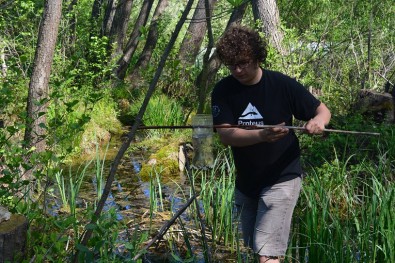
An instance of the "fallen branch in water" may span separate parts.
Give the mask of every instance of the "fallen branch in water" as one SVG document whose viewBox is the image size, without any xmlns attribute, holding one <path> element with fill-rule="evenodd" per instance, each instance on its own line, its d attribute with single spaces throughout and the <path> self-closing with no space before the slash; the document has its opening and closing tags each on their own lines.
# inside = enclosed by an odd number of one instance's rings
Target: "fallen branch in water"
<svg viewBox="0 0 395 263">
<path fill-rule="evenodd" d="M 136 254 L 132 260 L 133 261 L 135 261 L 141 257 L 148 249 L 150 247 L 159 239 L 163 237 L 176 220 L 192 203 L 196 198 L 194 194 L 188 201 L 184 206 L 180 208 L 180 209 L 170 220 L 166 222 L 166 224 L 162 226 L 157 235 L 153 238 L 150 241 L 137 255 Z"/>
</svg>

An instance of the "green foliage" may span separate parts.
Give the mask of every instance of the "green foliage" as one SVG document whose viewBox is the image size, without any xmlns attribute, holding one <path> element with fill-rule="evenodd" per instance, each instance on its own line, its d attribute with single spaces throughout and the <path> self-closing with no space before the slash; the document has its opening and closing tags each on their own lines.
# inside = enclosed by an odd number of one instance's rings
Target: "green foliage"
<svg viewBox="0 0 395 263">
<path fill-rule="evenodd" d="M 391 219 L 395 214 L 393 208 L 395 204 L 394 200 L 393 183 L 391 177 L 393 170 L 392 164 L 387 159 L 367 160 L 354 165 L 352 161 L 359 153 L 345 160 L 337 158 L 316 169 L 310 171 L 304 183 L 303 192 L 296 210 L 295 228 L 289 252 L 293 257 L 302 260 L 308 257 L 309 261 L 314 262 L 337 262 L 353 262 L 357 261 L 370 262 L 385 261 L 391 259 L 394 242 L 393 236 L 388 237 L 389 230 L 392 226 Z"/>
<path fill-rule="evenodd" d="M 108 90 L 93 90 L 87 94 L 85 90 L 74 87 L 73 89 L 65 89 L 54 92 L 54 103 L 50 105 L 48 112 L 49 120 L 49 126 L 52 131 L 52 139 L 55 145 L 58 145 L 60 153 L 66 154 L 78 154 L 82 152 L 94 152 L 96 143 L 100 143 L 107 142 L 110 138 L 112 134 L 119 134 L 122 129 L 120 122 L 117 118 L 118 114 L 116 103 L 108 95 Z M 65 94 L 62 94 L 64 90 Z"/>
<path fill-rule="evenodd" d="M 71 215 L 76 216 L 76 201 L 79 194 L 80 188 L 86 173 L 86 171 L 92 161 L 86 164 L 82 170 L 77 176 L 73 176 L 73 174 L 70 169 L 67 179 L 63 174 L 63 170 L 58 171 L 55 175 L 55 177 L 61 198 L 63 207 L 62 206 L 62 211 L 71 213 Z"/>
<path fill-rule="evenodd" d="M 47 260 L 54 262 L 60 262 L 66 258 L 70 258 L 70 252 L 67 248 L 69 243 L 73 238 L 65 233 L 69 232 L 70 235 L 72 235 L 77 222 L 74 217 L 58 218 L 46 217 L 42 214 L 36 213 L 30 213 L 31 227 L 31 231 L 29 231 L 28 244 L 29 257 L 35 256 L 37 260 L 43 262 Z"/>
<path fill-rule="evenodd" d="M 187 67 L 181 63 L 181 61 L 176 57 L 175 57 L 167 62 L 166 69 L 163 75 L 164 81 L 160 88 L 168 97 L 179 102 L 182 106 L 186 107 L 193 108 L 197 106 L 197 96 L 196 83 L 193 82 L 197 77 L 200 71 L 198 63 Z"/>
<path fill-rule="evenodd" d="M 186 116 L 181 105 L 176 101 L 169 98 L 164 94 L 157 93 L 152 96 L 150 100 L 142 120 L 142 124 L 147 126 L 168 125 L 181 125 L 185 122 Z M 139 97 L 131 103 L 128 115 L 135 117 L 138 113 L 142 104 L 144 97 Z M 169 132 L 165 130 L 150 130 L 150 135 L 156 135 L 161 134 Z M 175 131 L 176 133 L 179 131 Z"/>
<path fill-rule="evenodd" d="M 89 247 L 86 247 L 80 244 L 77 244 L 77 249 L 80 253 L 78 258 L 80 262 L 90 262 L 94 261 L 101 262 L 132 262 L 130 258 L 138 252 L 142 242 L 145 242 L 147 238 L 147 233 L 142 233 L 140 234 L 137 228 L 133 233 L 130 233 L 126 225 L 117 219 L 116 210 L 112 209 L 101 215 L 97 225 L 88 225 L 88 229 L 93 229 L 93 236 L 88 243 Z"/>
<path fill-rule="evenodd" d="M 341 1 L 292 1 L 291 5 L 288 1 L 278 1 L 285 36 L 283 44 L 289 52 L 286 56 L 277 57 L 274 61 L 270 61 L 272 66 L 295 77 L 307 86 L 319 91 L 320 96 L 335 114 L 347 114 L 355 98 L 356 92 L 362 88 L 374 89 L 382 91 L 386 78 L 393 78 L 393 67 L 388 59 L 393 56 L 392 51 L 394 43 L 394 32 L 383 33 L 393 25 L 393 21 L 388 21 L 388 17 L 395 12 L 392 1 L 371 2 L 367 1 L 352 1 L 348 7 Z"/>
<path fill-rule="evenodd" d="M 307 175 L 302 196 L 298 206 L 294 232 L 299 234 L 294 235 L 289 251 L 293 257 L 306 258 L 313 262 L 327 262 L 326 259 L 331 258 L 331 262 L 351 262 L 358 261 L 371 262 L 391 260 L 394 238 L 387 236 L 391 218 L 394 216 L 393 183 L 394 168 L 393 163 L 395 145 L 392 128 L 388 125 L 374 125 L 371 121 L 358 115 L 334 119 L 334 124 L 339 126 L 335 128 L 354 130 L 371 130 L 382 133 L 380 137 L 353 136 L 336 134 L 331 134 L 326 138 L 320 140 L 316 137 L 302 136 L 303 156 L 306 166 Z M 306 248 L 300 251 L 296 247 Z"/>
<path fill-rule="evenodd" d="M 304 154 L 304 158 L 309 165 L 314 166 L 320 165 L 327 160 L 331 160 L 335 158 L 346 159 L 356 153 L 358 153 L 353 162 L 356 163 L 360 162 L 367 158 L 369 159 L 373 159 L 380 154 L 377 150 L 377 145 L 387 142 L 388 134 L 392 134 L 390 125 L 384 124 L 380 125 L 376 124 L 367 118 L 359 115 L 348 116 L 335 116 L 331 121 L 331 128 L 347 131 L 362 131 L 377 132 L 383 135 L 379 136 L 368 136 L 364 135 L 348 134 L 329 132 L 323 136 L 311 136 L 303 134 L 299 136 L 302 150 Z M 393 149 L 394 145 L 387 145 L 388 149 L 389 150 Z"/>
<path fill-rule="evenodd" d="M 43 1 L 23 0 L 10 1 L 12 2 L 1 9 L 0 22 L 1 41 L 0 46 L 0 51 L 5 48 L 7 56 L 7 65 L 9 69 L 9 73 L 12 74 L 18 73 L 19 77 L 21 76 L 26 77 L 34 56 L 36 41 L 36 33 L 33 28 L 37 28 L 40 20 L 43 7 Z"/>
<path fill-rule="evenodd" d="M 227 1 L 231 6 L 235 8 L 241 5 L 244 1 L 245 0 L 227 0 Z"/>
<path fill-rule="evenodd" d="M 323 262 L 330 257 L 335 262 L 394 262 L 394 212 L 393 172 L 395 152 L 395 135 L 391 126 L 375 123 L 351 111 L 356 92 L 362 88 L 369 88 L 381 91 L 386 80 L 394 81 L 393 55 L 395 7 L 392 0 L 376 1 L 352 1 L 346 5 L 341 1 L 291 1 L 278 0 L 284 38 L 283 44 L 289 53 L 281 57 L 275 49 L 270 48 L 267 66 L 293 76 L 316 91 L 320 99 L 328 105 L 334 116 L 331 123 L 335 129 L 381 132 L 381 137 L 373 137 L 330 134 L 326 137 L 299 135 L 308 174 L 300 204 L 295 234 L 290 252 L 301 261 Z M 115 66 L 108 53 L 108 38 L 99 34 L 103 11 L 97 21 L 90 21 L 92 0 L 79 0 L 71 9 L 65 4 L 51 73 L 49 106 L 46 124 L 48 149 L 40 153 L 25 148 L 23 139 L 26 117 L 27 93 L 44 1 L 15 0 L 2 3 L 0 19 L 0 54 L 4 56 L 5 71 L 0 75 L 0 119 L 4 120 L 6 128 L 0 128 L 0 203 L 9 207 L 11 211 L 26 214 L 32 224 L 29 232 L 28 257 L 35 257 L 36 261 L 60 262 L 71 259 L 75 247 L 81 251 L 81 260 L 101 262 L 129 262 L 147 236 L 136 228 L 131 235 L 128 227 L 116 220 L 116 210 L 107 211 L 93 227 L 95 235 L 86 248 L 77 243 L 81 236 L 81 228 L 92 215 L 92 207 L 71 216 L 61 214 L 56 217 L 48 216 L 41 197 L 50 193 L 46 188 L 59 174 L 59 182 L 62 186 L 60 171 L 65 158 L 82 153 L 92 153 L 113 134 L 121 132 L 121 125 L 117 119 L 120 114 L 128 124 L 132 123 L 140 108 L 146 91 L 143 84 L 131 91 L 123 82 L 115 87 L 112 74 Z M 143 118 L 144 125 L 180 125 L 186 123 L 197 104 L 194 81 L 200 70 L 200 63 L 184 70 L 177 56 L 177 48 L 173 48 L 172 59 L 167 62 L 158 90 L 150 102 Z M 236 224 L 230 226 L 233 218 L 231 207 L 233 177 L 226 177 L 233 172 L 233 167 L 221 153 L 212 174 L 204 174 L 201 196 L 208 225 L 212 226 L 212 240 L 229 246 L 239 252 Z M 148 83 L 152 78 L 157 62 L 167 43 L 184 3 L 180 1 L 170 1 L 168 10 L 160 24 L 160 37 L 149 66 L 142 73 L 142 83 Z M 242 1 L 229 0 L 217 3 L 213 18 L 214 37 L 221 35 L 227 21 L 224 16 Z M 62 187 L 64 203 L 75 205 L 79 180 L 77 174 L 70 174 L 66 180 L 75 194 L 66 194 L 67 183 Z M 180 132 L 154 130 L 140 135 L 161 135 L 168 144 L 173 135 L 179 136 Z M 31 182 L 22 177 L 31 167 L 37 187 L 29 190 Z M 152 192 L 160 191 L 164 179 L 155 174 Z M 254 25 L 250 6 L 242 23 Z M 102 183 L 102 163 L 96 159 L 96 174 Z M 177 163 L 173 160 L 163 166 L 176 173 Z M 217 74 L 218 79 L 230 73 L 224 67 Z M 127 255 L 124 259 L 116 249 L 126 247 Z M 160 158 L 164 159 L 171 153 L 157 150 Z M 139 8 L 132 8 L 132 19 L 140 13 Z M 180 260 L 179 250 L 174 250 L 173 258 Z M 184 260 L 192 260 L 194 255 L 190 251 Z M 226 189 L 223 195 L 218 195 L 218 189 Z M 220 153 L 223 146 L 216 145 L 216 151 Z M 137 51 L 132 60 L 132 65 L 139 55 Z M 118 109 L 124 101 L 127 107 Z M 162 142 L 151 140 L 151 145 Z M 149 27 L 143 27 L 144 35 Z M 163 167 L 156 172 L 163 173 Z M 140 147 L 146 148 L 149 142 Z M 31 193 L 35 201 L 30 200 Z"/>
<path fill-rule="evenodd" d="M 30 168 L 31 164 L 23 162 L 23 156 L 28 152 L 21 147 L 14 146 L 12 142 L 4 139 L 4 133 L 0 132 L 0 170 L 1 174 L 0 179 L 0 204 L 6 205 L 13 212 L 15 211 L 15 207 L 17 203 L 21 201 L 22 198 L 15 198 L 30 182 L 20 176 L 22 167 L 26 169 Z M 23 165 L 21 168 L 21 163 Z"/>
<path fill-rule="evenodd" d="M 214 168 L 210 172 L 202 171 L 194 176 L 201 175 L 201 196 L 207 222 L 207 225 L 211 226 L 212 235 L 211 239 L 214 244 L 222 243 L 230 248 L 231 251 L 236 251 L 238 244 L 238 223 L 239 219 L 233 206 L 234 198 L 234 181 L 235 169 L 233 161 L 231 157 L 230 149 L 224 149 L 219 153 L 214 164 Z"/>
</svg>

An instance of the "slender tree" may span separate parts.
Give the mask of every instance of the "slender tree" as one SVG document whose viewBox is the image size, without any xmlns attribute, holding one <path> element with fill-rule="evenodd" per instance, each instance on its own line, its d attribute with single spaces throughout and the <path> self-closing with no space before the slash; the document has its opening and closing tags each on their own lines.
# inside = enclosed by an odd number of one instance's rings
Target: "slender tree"
<svg viewBox="0 0 395 263">
<path fill-rule="evenodd" d="M 208 61 L 206 60 L 203 61 L 203 67 L 196 80 L 197 91 L 199 100 L 198 103 L 198 111 L 199 113 L 203 112 L 206 102 L 208 92 L 208 88 L 211 87 L 215 79 L 215 77 L 221 65 L 221 64 L 216 52 L 213 52 L 211 56 L 208 55 Z M 247 0 L 234 8 L 228 22 L 225 30 L 230 27 L 236 24 L 240 24 L 245 13 L 247 6 L 249 2 Z M 207 49 L 208 54 L 212 53 Z"/>
<path fill-rule="evenodd" d="M 133 4 L 133 0 L 121 0 L 117 6 L 111 26 L 111 29 L 109 35 L 109 45 L 108 50 L 110 51 L 111 57 L 115 57 L 120 54 L 122 54 L 123 49 L 130 16 Z"/>
<path fill-rule="evenodd" d="M 40 25 L 37 45 L 29 87 L 27 103 L 27 117 L 25 133 L 25 143 L 28 148 L 35 147 L 38 152 L 46 150 L 46 143 L 45 136 L 47 132 L 46 127 L 46 118 L 48 95 L 48 86 L 51 69 L 61 16 L 62 6 L 62 0 L 46 0 L 42 20 Z"/>
<path fill-rule="evenodd" d="M 130 35 L 129 39 L 123 52 L 123 54 L 117 62 L 118 66 L 116 70 L 116 74 L 119 79 L 124 79 L 125 75 L 126 75 L 126 71 L 130 63 L 130 61 L 136 49 L 139 42 L 139 38 L 141 35 L 141 28 L 146 25 L 154 0 L 144 0 L 140 13 L 134 25 L 134 29 Z"/>
<path fill-rule="evenodd" d="M 283 38 L 283 34 L 281 30 L 280 23 L 280 18 L 279 11 L 277 5 L 276 0 L 252 0 L 251 2 L 254 19 L 262 21 L 262 30 L 265 34 L 271 44 L 277 49 L 279 53 L 284 54 L 286 53 L 282 45 Z"/>
<path fill-rule="evenodd" d="M 116 10 L 116 0 L 107 0 L 103 22 L 102 27 L 101 35 L 105 36 L 109 36 L 112 26 Z M 97 2 L 93 3 L 96 4 L 96 3 Z"/>
<path fill-rule="evenodd" d="M 1 68 L 1 76 L 2 78 L 6 78 L 7 76 L 7 70 L 8 66 L 7 66 L 5 53 L 4 48 L 3 46 L 0 46 L 0 52 Z M 0 37 L 0 43 L 2 43 L 2 39 Z"/>
<path fill-rule="evenodd" d="M 142 52 L 139 57 L 139 58 L 134 67 L 128 78 L 129 82 L 135 82 L 135 80 L 139 79 L 141 70 L 146 68 L 152 56 L 154 50 L 158 41 L 159 33 L 158 29 L 161 17 L 169 2 L 168 0 L 159 0 L 153 16 L 151 22 L 145 45 Z"/>
<path fill-rule="evenodd" d="M 77 37 L 76 34 L 76 26 L 77 20 L 75 14 L 75 12 L 73 12 L 74 9 L 77 4 L 77 0 L 72 0 L 69 4 L 67 8 L 67 13 L 72 15 L 68 18 L 68 34 L 64 40 L 65 42 L 63 46 L 66 51 L 67 54 L 70 55 L 72 54 L 74 49 Z"/>
<path fill-rule="evenodd" d="M 91 20 L 93 21 L 97 20 L 100 16 L 103 3 L 104 0 L 94 0 L 93 5 L 92 3 Z"/>
<path fill-rule="evenodd" d="M 207 22 L 206 17 L 207 15 L 211 16 L 213 7 L 218 0 L 209 0 L 210 10 L 206 11 L 205 4 L 205 0 L 199 0 L 196 7 L 195 11 L 191 20 L 180 47 L 179 54 L 178 56 L 181 61 L 183 66 L 186 67 L 193 64 L 200 50 L 207 28 Z"/>
</svg>

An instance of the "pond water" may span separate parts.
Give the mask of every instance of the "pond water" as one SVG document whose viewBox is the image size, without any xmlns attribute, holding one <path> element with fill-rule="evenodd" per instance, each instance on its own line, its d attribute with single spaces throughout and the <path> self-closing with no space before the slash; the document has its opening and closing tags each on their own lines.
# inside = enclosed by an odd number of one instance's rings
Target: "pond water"
<svg viewBox="0 0 395 263">
<path fill-rule="evenodd" d="M 165 211 L 161 214 L 160 203 L 155 219 L 151 223 L 150 216 L 150 200 L 152 183 L 147 181 L 143 181 L 139 174 L 143 163 L 147 161 L 147 157 L 144 152 L 134 152 L 130 155 L 125 156 L 118 168 L 112 187 L 111 192 L 107 199 L 102 214 L 111 209 L 115 210 L 117 219 L 134 224 L 138 224 L 140 229 L 146 229 L 153 226 L 155 232 L 174 214 L 186 203 L 186 199 L 180 192 L 189 193 L 189 188 L 186 178 L 182 173 L 160 185 L 161 197 L 157 200 L 163 200 L 163 204 L 166 206 Z M 103 148 L 99 155 L 95 156 L 86 156 L 80 159 L 87 160 L 76 167 L 71 167 L 69 173 L 77 173 L 83 171 L 84 165 L 91 162 L 85 172 L 84 176 L 76 203 L 77 208 L 84 208 L 97 202 L 97 188 L 100 187 L 99 180 L 103 188 L 109 173 L 109 167 L 119 148 L 121 140 L 112 141 L 107 150 Z M 184 212 L 180 217 L 188 229 L 195 228 L 194 232 L 196 243 L 192 237 L 191 241 L 194 252 L 195 258 L 194 262 L 204 262 L 204 257 L 199 245 L 199 231 L 193 223 L 191 217 L 188 213 Z M 144 256 L 144 262 L 178 262 L 169 260 L 173 257 L 166 250 L 162 251 L 157 246 Z M 47 208 L 49 213 L 56 216 L 61 209 L 62 203 L 58 189 L 54 186 L 52 195 L 47 200 Z M 232 256 L 221 256 L 228 259 L 221 262 L 236 262 L 231 260 Z M 118 253 L 122 253 L 123 249 L 121 248 Z M 220 249 L 217 254 L 221 254 Z M 168 212 L 170 207 L 171 213 Z"/>
</svg>

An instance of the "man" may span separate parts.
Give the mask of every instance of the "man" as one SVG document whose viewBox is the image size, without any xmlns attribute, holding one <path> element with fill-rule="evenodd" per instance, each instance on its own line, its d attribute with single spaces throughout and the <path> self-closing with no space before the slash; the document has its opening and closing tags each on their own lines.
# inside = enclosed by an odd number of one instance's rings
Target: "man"
<svg viewBox="0 0 395 263">
<path fill-rule="evenodd" d="M 286 252 L 289 236 L 292 214 L 301 190 L 301 175 L 300 152 L 299 143 L 294 131 L 281 126 L 291 126 L 293 118 L 306 121 L 305 127 L 307 134 L 321 134 L 330 120 L 331 114 L 327 107 L 308 92 L 306 88 L 295 80 L 281 73 L 264 69 L 260 65 L 266 61 L 267 49 L 266 43 L 257 32 L 243 26 L 236 26 L 229 29 L 221 38 L 217 44 L 216 51 L 223 64 L 230 70 L 231 74 L 218 82 L 212 93 L 212 112 L 215 125 L 279 125 L 273 128 L 258 129 L 228 128 L 222 128 L 216 129 L 222 143 L 231 146 L 237 172 L 235 195 L 235 203 L 241 212 L 240 216 L 244 242 L 253 249 L 259 257 L 259 262 L 279 262 Z"/>
</svg>

